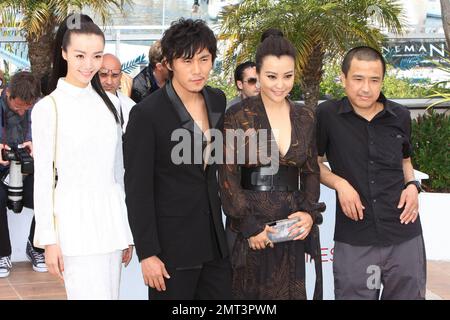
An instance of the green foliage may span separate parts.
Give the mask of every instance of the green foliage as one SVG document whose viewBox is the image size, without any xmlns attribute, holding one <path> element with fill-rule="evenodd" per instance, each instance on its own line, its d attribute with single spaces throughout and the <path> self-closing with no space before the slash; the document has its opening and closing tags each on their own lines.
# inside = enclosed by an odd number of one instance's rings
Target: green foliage
<svg viewBox="0 0 450 320">
<path fill-rule="evenodd" d="M 296 83 L 301 83 L 304 90 L 315 92 L 320 81 L 321 74 L 312 75 L 305 70 L 320 70 L 322 66 L 322 54 L 332 57 L 343 53 L 353 46 L 365 44 L 377 48 L 384 39 L 381 29 L 394 33 L 401 33 L 403 21 L 401 5 L 395 0 L 347 0 L 343 1 L 329 0 L 244 0 L 237 6 L 231 6 L 220 15 L 220 29 L 219 40 L 226 40 L 224 53 L 223 68 L 224 72 L 231 74 L 237 64 L 249 59 L 254 59 L 254 55 L 262 33 L 269 28 L 279 28 L 297 49 L 296 70 Z M 318 97 L 314 95 L 309 103 L 314 106 Z"/>
<path fill-rule="evenodd" d="M 88 6 L 95 12 L 99 14 L 102 20 L 103 24 L 110 18 L 110 7 L 113 6 L 122 9 L 125 3 L 132 3 L 132 0 L 1 0 L 0 5 L 1 15 L 0 26 L 5 27 L 19 27 L 24 33 L 28 40 L 41 37 L 46 32 L 55 28 L 72 10 L 80 11 L 84 6 Z M 16 19 L 21 16 L 23 19 Z"/>
<path fill-rule="evenodd" d="M 345 95 L 344 89 L 339 78 L 341 71 L 340 66 L 336 63 L 330 62 L 325 64 L 323 77 L 320 86 L 320 91 L 322 95 L 326 97 L 331 98 L 339 99 Z"/>
<path fill-rule="evenodd" d="M 302 92 L 301 87 L 299 84 L 294 84 L 294 86 L 290 94 L 289 98 L 294 101 L 303 100 Z"/>
<path fill-rule="evenodd" d="M 413 159 L 413 163 L 417 169 L 429 174 L 430 178 L 425 184 L 429 191 L 444 192 L 450 192 L 450 122 L 447 109 L 444 113 L 437 113 L 433 106 L 450 101 L 450 80 L 444 80 L 433 84 L 431 89 L 432 93 L 427 97 L 434 98 L 442 98 L 438 102 L 434 103 L 428 107 L 426 114 L 415 119 L 412 124 L 412 139 L 415 152 Z M 436 64 L 436 67 L 446 72 L 450 75 L 450 59 L 444 59 L 443 61 Z"/>
<path fill-rule="evenodd" d="M 429 106 L 429 108 L 430 108 L 436 105 L 447 102 L 450 102 L 450 80 L 444 80 L 434 84 L 432 90 L 432 94 L 429 95 L 430 98 L 441 98 L 441 100 Z M 449 76 L 450 74 L 450 59 L 446 58 L 440 62 L 436 63 L 436 67 L 441 70 L 446 72 Z M 450 54 L 450 52 L 447 52 L 447 54 Z"/>
<path fill-rule="evenodd" d="M 447 113 L 437 113 L 434 109 L 430 109 L 427 113 L 413 120 L 412 125 L 412 141 L 414 150 L 413 159 L 413 163 L 415 168 L 426 173 L 430 176 L 429 180 L 424 180 L 424 185 L 427 191 L 444 192 L 450 192 L 450 120 Z"/>
<path fill-rule="evenodd" d="M 410 80 L 406 78 L 397 78 L 395 74 L 392 71 L 392 67 L 388 65 L 387 73 L 383 81 L 383 86 L 382 90 L 385 96 L 391 99 L 398 98 L 428 98 L 434 91 L 434 90 L 429 80 L 425 80 L 420 83 L 414 83 Z M 321 95 L 324 97 L 339 99 L 345 95 L 345 93 L 340 80 L 339 77 L 341 73 L 340 66 L 336 63 L 327 63 L 324 69 L 324 73 L 320 88 Z"/>
<path fill-rule="evenodd" d="M 383 82 L 383 92 L 386 97 L 393 98 L 425 98 L 432 94 L 431 84 L 429 80 L 425 80 L 420 83 L 414 84 L 410 79 L 404 78 L 398 78 L 393 74 L 388 74 L 385 78 Z"/>
<path fill-rule="evenodd" d="M 207 85 L 221 90 L 225 93 L 227 100 L 228 101 L 229 101 L 238 95 L 238 92 L 234 83 L 235 82 L 230 79 L 228 79 L 215 72 L 209 77 L 209 79 Z"/>
</svg>

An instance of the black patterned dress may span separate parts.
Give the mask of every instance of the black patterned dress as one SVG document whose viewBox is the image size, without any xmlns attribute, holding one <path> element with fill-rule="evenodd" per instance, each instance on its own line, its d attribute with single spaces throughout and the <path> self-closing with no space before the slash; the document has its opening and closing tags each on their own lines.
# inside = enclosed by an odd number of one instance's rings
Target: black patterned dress
<svg viewBox="0 0 450 320">
<path fill-rule="evenodd" d="M 318 203 L 320 190 L 320 175 L 317 160 L 317 153 L 315 135 L 315 119 L 314 112 L 304 106 L 290 102 L 291 144 L 286 154 L 282 156 L 278 153 L 271 157 L 270 152 L 274 142 L 270 140 L 270 133 L 266 146 L 261 145 L 264 139 L 258 140 L 258 148 L 249 148 L 249 142 L 252 135 L 257 135 L 262 128 L 271 133 L 270 123 L 260 96 L 246 99 L 229 109 L 225 116 L 224 130 L 225 142 L 225 158 L 234 158 L 233 164 L 228 160 L 219 170 L 222 205 L 227 218 L 227 231 L 235 240 L 232 246 L 231 258 L 233 270 L 233 294 L 235 299 L 306 299 L 305 276 L 305 253 L 309 253 L 315 262 L 316 278 L 314 299 L 322 299 L 322 281 L 321 254 L 318 225 L 322 220 L 321 212 L 325 209 L 324 203 Z M 243 189 L 240 182 L 240 174 L 241 166 L 249 167 L 267 165 L 267 156 L 272 162 L 277 156 L 280 165 L 297 167 L 300 180 L 300 190 L 292 192 L 278 191 L 263 192 Z M 311 214 L 314 224 L 308 237 L 304 240 L 291 241 L 275 244 L 274 248 L 267 248 L 263 250 L 252 250 L 249 246 L 247 239 L 263 231 L 266 223 L 284 218 L 297 211 L 305 211 Z M 235 164 L 244 149 L 236 147 L 227 136 L 227 132 L 231 130 L 241 129 L 246 133 L 244 163 L 239 165 Z M 249 152 L 257 152 L 256 163 L 254 155 L 250 157 Z M 262 156 L 262 150 L 266 150 Z"/>
</svg>

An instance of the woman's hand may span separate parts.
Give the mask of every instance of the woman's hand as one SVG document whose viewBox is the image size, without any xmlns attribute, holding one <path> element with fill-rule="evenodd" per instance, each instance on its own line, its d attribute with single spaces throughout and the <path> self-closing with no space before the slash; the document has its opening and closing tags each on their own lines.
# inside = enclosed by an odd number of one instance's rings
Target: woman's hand
<svg viewBox="0 0 450 320">
<path fill-rule="evenodd" d="M 264 249 L 268 246 L 269 246 L 273 249 L 274 245 L 270 240 L 268 237 L 268 233 L 274 233 L 277 231 L 272 228 L 273 227 L 266 226 L 264 230 L 265 231 L 263 231 L 257 235 L 249 238 L 248 241 L 250 248 L 254 250 L 260 250 Z"/>
<path fill-rule="evenodd" d="M 46 245 L 45 248 L 45 262 L 47 266 L 49 273 L 53 275 L 58 277 L 59 279 L 64 280 L 63 275 L 64 269 L 64 265 L 63 258 L 59 245 L 55 244 L 51 244 L 53 245 Z"/>
<path fill-rule="evenodd" d="M 306 212 L 305 212 L 298 211 L 288 216 L 289 219 L 294 218 L 298 218 L 299 220 L 298 222 L 293 225 L 288 229 L 290 233 L 290 235 L 295 235 L 295 234 L 299 235 L 292 240 L 304 240 L 309 234 L 313 225 L 313 220 L 310 214 Z"/>
<path fill-rule="evenodd" d="M 131 245 L 130 244 L 128 248 L 123 250 L 122 263 L 124 263 L 124 266 L 127 267 L 132 258 L 133 250 L 133 246 Z"/>
</svg>

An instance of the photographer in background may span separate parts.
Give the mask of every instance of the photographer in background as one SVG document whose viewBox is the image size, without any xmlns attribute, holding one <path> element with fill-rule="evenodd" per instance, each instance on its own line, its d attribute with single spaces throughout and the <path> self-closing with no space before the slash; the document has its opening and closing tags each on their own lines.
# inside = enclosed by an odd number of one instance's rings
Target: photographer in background
<svg viewBox="0 0 450 320">
<path fill-rule="evenodd" d="M 169 72 L 163 58 L 160 39 L 151 45 L 149 52 L 149 65 L 142 70 L 133 80 L 131 94 L 130 98 L 137 103 L 141 102 L 146 97 L 160 88 L 164 86 L 169 77 Z"/>
<path fill-rule="evenodd" d="M 18 72 L 11 79 L 9 84 L 3 91 L 0 98 L 0 174 L 1 178 L 0 187 L 0 278 L 8 276 L 12 266 L 10 258 L 11 252 L 11 246 L 7 218 L 8 195 L 11 198 L 12 181 L 10 173 L 10 161 L 4 158 L 4 154 L 8 154 L 10 160 L 17 152 L 18 148 L 26 148 L 27 154 L 32 156 L 31 127 L 31 108 L 40 96 L 40 82 L 29 72 Z M 30 228 L 30 232 L 26 248 L 26 253 L 33 265 L 33 270 L 39 272 L 47 272 L 43 250 L 33 247 L 33 242 L 35 222 L 34 217 Z M 23 205 L 29 208 L 33 209 L 33 174 L 23 176 L 23 185 L 22 194 L 19 193 L 13 198 L 18 206 Z M 9 188 L 6 184 L 10 183 Z"/>
</svg>

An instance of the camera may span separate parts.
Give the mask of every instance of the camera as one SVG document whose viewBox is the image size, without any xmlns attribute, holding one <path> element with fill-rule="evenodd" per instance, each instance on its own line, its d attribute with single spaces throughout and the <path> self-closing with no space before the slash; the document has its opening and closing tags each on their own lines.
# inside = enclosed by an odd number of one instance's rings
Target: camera
<svg viewBox="0 0 450 320">
<path fill-rule="evenodd" d="M 23 208 L 23 185 L 24 175 L 34 174 L 34 170 L 33 159 L 29 153 L 27 148 L 15 147 L 11 147 L 11 150 L 2 149 L 2 159 L 10 162 L 9 172 L 7 171 L 2 180 L 4 184 L 8 186 L 8 194 L 7 207 L 15 213 L 20 213 Z"/>
</svg>

